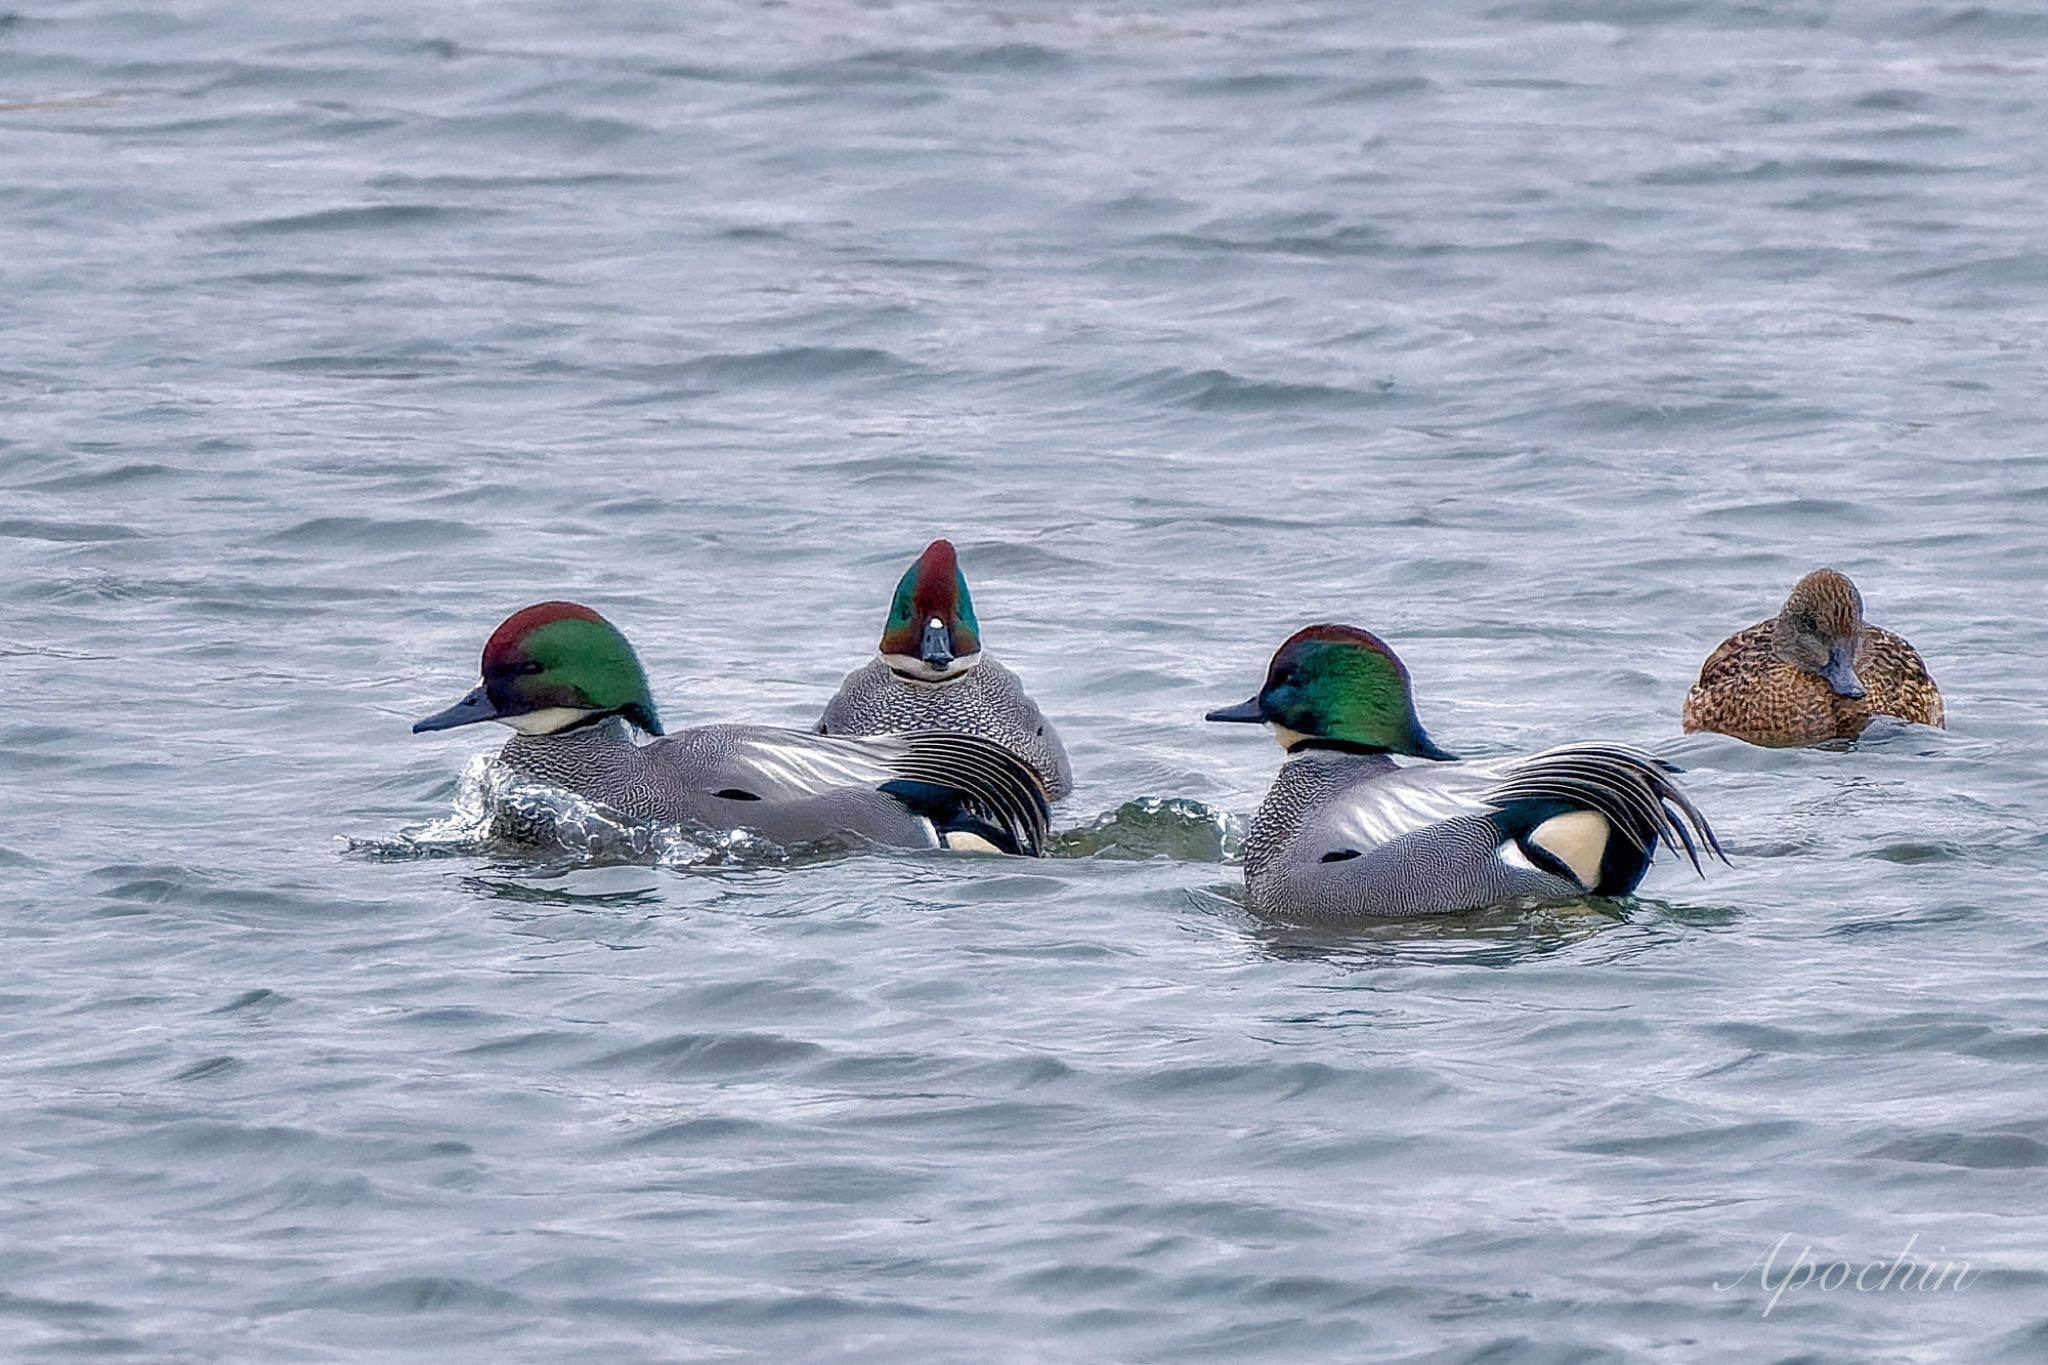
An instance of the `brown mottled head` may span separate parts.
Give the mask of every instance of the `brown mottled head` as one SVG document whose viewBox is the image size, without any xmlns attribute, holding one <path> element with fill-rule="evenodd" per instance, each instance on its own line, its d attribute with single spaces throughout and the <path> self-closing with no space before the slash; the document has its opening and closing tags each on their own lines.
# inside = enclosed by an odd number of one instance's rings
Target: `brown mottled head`
<svg viewBox="0 0 2048 1365">
<path fill-rule="evenodd" d="M 972 600 L 952 543 L 944 538 L 932 541 L 900 580 L 878 649 L 891 668 L 903 675 L 927 682 L 959 676 L 978 663 L 981 647 Z"/>
<path fill-rule="evenodd" d="M 1846 576 L 1828 567 L 1807 574 L 1795 587 L 1774 624 L 1772 636 L 1773 653 L 1803 670 L 1821 677 L 1839 697 L 1862 698 L 1866 691 L 1854 671 L 1854 662 L 1862 631 L 1862 600 L 1856 587 Z"/>
</svg>

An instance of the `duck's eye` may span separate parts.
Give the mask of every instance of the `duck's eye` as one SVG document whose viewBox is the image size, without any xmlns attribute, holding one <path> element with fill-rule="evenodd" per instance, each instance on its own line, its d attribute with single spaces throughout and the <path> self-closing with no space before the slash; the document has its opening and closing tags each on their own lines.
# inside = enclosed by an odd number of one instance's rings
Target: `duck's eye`
<svg viewBox="0 0 2048 1365">
<path fill-rule="evenodd" d="M 528 675 L 537 674 L 543 671 L 543 665 L 538 661 L 528 660 L 511 667 L 510 672 L 515 675 Z"/>
</svg>

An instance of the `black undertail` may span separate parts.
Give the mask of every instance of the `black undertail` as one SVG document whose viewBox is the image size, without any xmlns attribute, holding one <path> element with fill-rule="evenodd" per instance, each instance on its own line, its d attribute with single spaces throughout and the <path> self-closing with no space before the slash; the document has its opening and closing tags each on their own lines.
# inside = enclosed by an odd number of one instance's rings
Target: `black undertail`
<svg viewBox="0 0 2048 1365">
<path fill-rule="evenodd" d="M 1702 854 L 1728 861 L 1709 823 L 1671 776 L 1682 770 L 1643 751 L 1624 746 L 1591 744 L 1570 746 L 1535 756 L 1514 768 L 1486 798 L 1518 828 L 1511 835 L 1534 863 L 1569 876 L 1568 870 L 1524 837 L 1545 819 L 1574 809 L 1598 812 L 1622 838 L 1609 839 L 1593 894 L 1620 895 L 1632 890 L 1647 869 L 1659 842 L 1683 852 L 1697 872 L 1703 872 Z"/>
<path fill-rule="evenodd" d="M 916 814 L 930 820 L 941 836 L 950 833 L 973 834 L 1007 853 L 1032 857 L 1045 856 L 1050 818 L 1048 801 L 1040 777 L 1028 763 L 1001 745 L 976 736 L 946 732 L 892 735 L 903 749 L 891 765 L 901 775 L 880 787 Z"/>
</svg>

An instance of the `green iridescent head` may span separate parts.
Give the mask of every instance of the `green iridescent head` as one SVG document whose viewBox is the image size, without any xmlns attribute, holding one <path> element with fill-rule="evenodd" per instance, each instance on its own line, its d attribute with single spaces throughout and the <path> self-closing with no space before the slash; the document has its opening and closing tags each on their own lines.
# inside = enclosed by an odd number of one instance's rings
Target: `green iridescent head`
<svg viewBox="0 0 2048 1365">
<path fill-rule="evenodd" d="M 1423 731 L 1416 713 L 1408 672 L 1390 648 L 1374 634 L 1353 627 L 1329 624 L 1309 626 L 1288 639 L 1274 656 L 1259 694 L 1243 704 L 1207 713 L 1210 721 L 1268 723 L 1290 751 L 1306 746 L 1399 754 L 1447 761 L 1454 756 L 1435 745 Z"/>
<path fill-rule="evenodd" d="M 878 650 L 891 669 L 914 680 L 933 681 L 959 676 L 979 662 L 981 645 L 970 593 L 950 540 L 934 540 L 900 579 Z"/>
<path fill-rule="evenodd" d="M 481 656 L 481 684 L 453 706 L 413 725 L 414 733 L 441 730 L 485 720 L 496 720 L 526 734 L 551 733 L 616 714 L 654 736 L 663 733 L 641 664 L 625 636 L 593 610 L 574 603 L 557 601 L 527 607 L 507 618 L 490 637 Z"/>
</svg>

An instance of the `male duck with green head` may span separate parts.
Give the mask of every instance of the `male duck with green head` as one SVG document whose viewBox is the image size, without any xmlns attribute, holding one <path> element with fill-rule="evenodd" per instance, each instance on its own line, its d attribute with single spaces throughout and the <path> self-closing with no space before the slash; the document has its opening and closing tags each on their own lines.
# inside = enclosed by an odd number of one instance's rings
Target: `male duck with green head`
<svg viewBox="0 0 2048 1365">
<path fill-rule="evenodd" d="M 933 541 L 899 581 L 876 658 L 848 675 L 816 725 L 820 734 L 871 735 L 906 731 L 949 730 L 979 735 L 1005 745 L 1036 768 L 1052 801 L 1064 798 L 1073 788 L 1071 768 L 1064 746 L 1014 673 L 983 652 L 971 597 L 950 540 Z"/>
<path fill-rule="evenodd" d="M 1628 894 L 1641 881 L 1659 841 L 1682 848 L 1698 869 L 1700 847 L 1720 852 L 1710 827 L 1669 775 L 1677 770 L 1641 750 L 1618 745 L 1582 743 L 1512 760 L 1460 762 L 1432 742 L 1418 721 L 1407 671 L 1385 642 L 1365 631 L 1342 625 L 1316 625 L 1296 633 L 1275 654 L 1260 692 L 1246 703 L 1208 713 L 1208 720 L 1267 724 L 1290 756 L 1253 821 L 1243 852 L 1251 908 L 1274 917 L 1329 923 L 1477 909 L 1513 900 L 1554 900 Z M 1429 761 L 1403 767 L 1395 755 Z"/>
<path fill-rule="evenodd" d="M 596 611 L 559 600 L 527 607 L 503 621 L 483 648 L 480 685 L 454 705 L 413 725 L 418 733 L 489 720 L 514 729 L 499 756 L 508 767 L 595 801 L 630 819 L 753 831 L 785 844 L 848 834 L 903 848 L 956 847 L 1029 854 L 1042 853 L 1047 821 L 1046 801 L 1034 771 L 1001 746 L 971 735 L 944 733 L 842 739 L 775 727 L 720 724 L 665 735 L 640 663 L 626 638 Z M 655 738 L 641 745 L 636 730 Z"/>
</svg>

